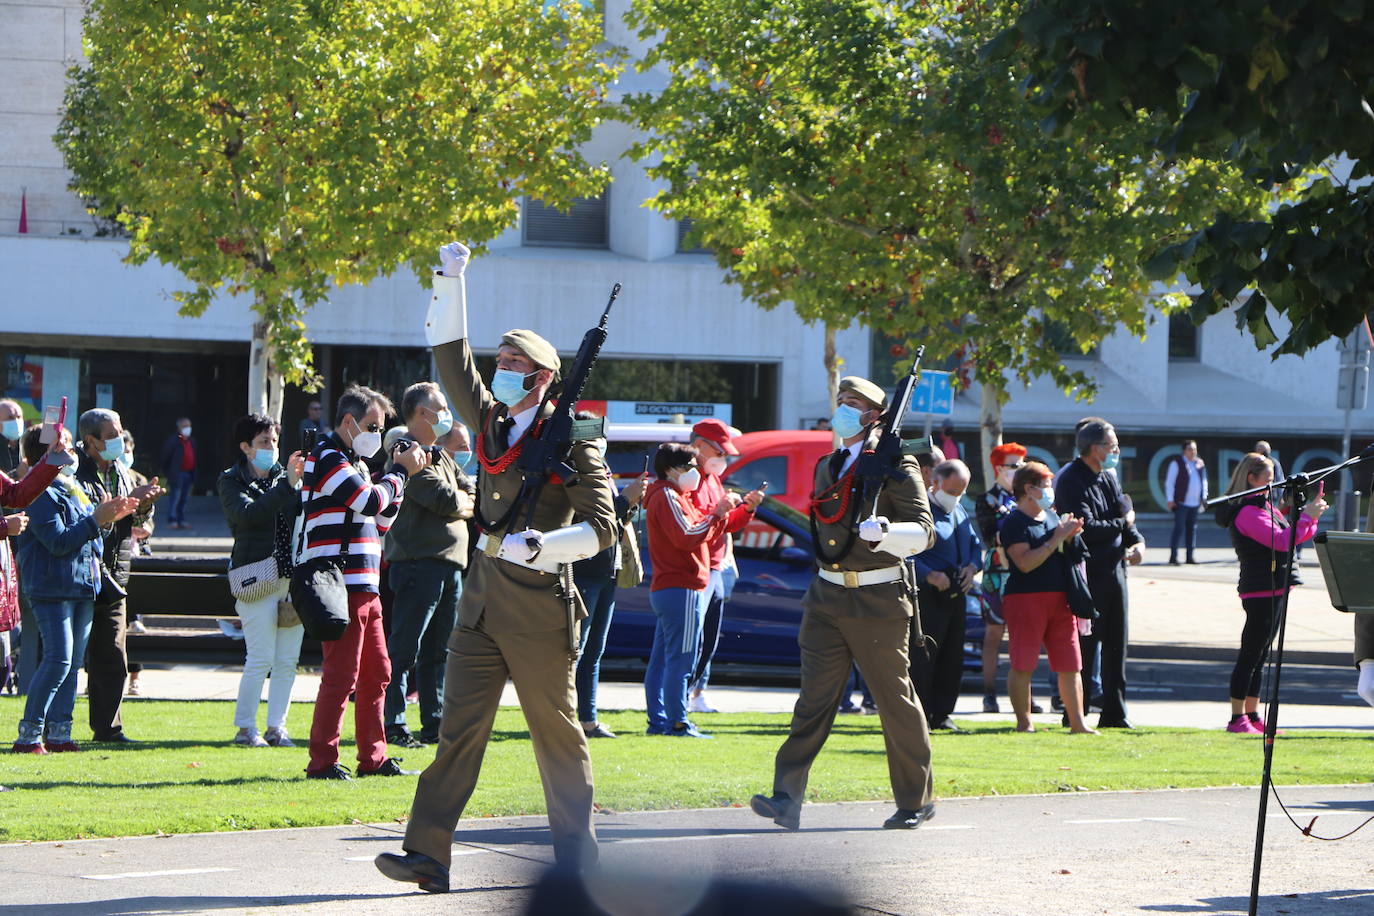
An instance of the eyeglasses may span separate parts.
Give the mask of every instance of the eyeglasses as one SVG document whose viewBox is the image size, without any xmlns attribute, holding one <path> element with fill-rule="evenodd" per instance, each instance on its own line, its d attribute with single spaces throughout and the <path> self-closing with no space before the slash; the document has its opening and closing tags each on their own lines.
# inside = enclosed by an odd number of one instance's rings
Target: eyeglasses
<svg viewBox="0 0 1374 916">
<path fill-rule="evenodd" d="M 383 428 L 381 424 L 375 423 L 371 423 L 362 428 L 368 432 L 381 432 Z"/>
<path fill-rule="evenodd" d="M 1014 463 L 1003 464 L 1001 467 L 1004 469 L 1008 469 L 1015 470 L 1020 468 L 1024 466 L 1026 462 L 1022 461 L 1018 461 Z"/>
</svg>

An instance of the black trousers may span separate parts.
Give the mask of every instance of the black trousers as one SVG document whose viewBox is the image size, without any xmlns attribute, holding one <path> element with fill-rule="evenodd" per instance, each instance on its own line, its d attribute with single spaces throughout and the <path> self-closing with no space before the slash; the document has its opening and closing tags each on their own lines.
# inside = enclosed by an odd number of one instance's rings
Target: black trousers
<svg viewBox="0 0 1374 916">
<path fill-rule="evenodd" d="M 88 675 L 88 699 L 89 721 L 95 740 L 105 740 L 122 733 L 121 709 L 128 671 L 126 648 L 126 630 L 125 603 L 121 601 L 111 606 L 95 605 L 92 628 L 88 643 L 86 667 Z"/>
<path fill-rule="evenodd" d="M 914 686 L 930 723 L 939 724 L 953 712 L 959 696 L 962 679 L 963 645 L 966 633 L 965 606 L 967 597 L 960 591 L 939 591 L 923 584 L 919 590 L 918 602 L 921 626 L 927 639 L 928 654 L 913 650 L 911 657 Z"/>
<path fill-rule="evenodd" d="M 1080 638 L 1083 684 L 1089 683 L 1094 663 L 1100 653 L 1101 659 L 1102 709 L 1099 724 L 1118 724 L 1128 719 L 1125 699 L 1128 634 L 1128 601 L 1125 569 L 1118 565 L 1105 573 L 1089 571 L 1088 584 L 1100 617 L 1093 621 L 1093 635 Z"/>
<path fill-rule="evenodd" d="M 1259 695 L 1262 672 L 1274 634 L 1275 597 L 1242 598 L 1242 606 L 1246 614 L 1246 621 L 1242 631 L 1241 644 L 1230 681 L 1229 696 L 1235 700 Z"/>
</svg>

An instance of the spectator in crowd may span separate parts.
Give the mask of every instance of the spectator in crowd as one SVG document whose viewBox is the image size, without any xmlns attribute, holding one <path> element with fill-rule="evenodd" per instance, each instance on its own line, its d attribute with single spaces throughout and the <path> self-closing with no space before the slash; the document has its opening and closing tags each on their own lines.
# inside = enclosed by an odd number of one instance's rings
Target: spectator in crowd
<svg viewBox="0 0 1374 916">
<path fill-rule="evenodd" d="M 655 479 L 645 493 L 646 527 L 652 571 L 650 602 L 656 618 L 652 649 L 645 676 L 648 734 L 706 738 L 687 717 L 688 685 L 695 667 L 708 593 L 710 543 L 748 511 L 735 493 L 725 493 L 708 514 L 703 514 L 689 498 L 702 479 L 695 447 L 667 442 L 658 447 L 654 461 Z"/>
<path fill-rule="evenodd" d="M 1196 564 L 1195 551 L 1196 528 L 1198 513 L 1208 497 L 1208 489 L 1205 463 L 1198 455 L 1198 448 L 1195 440 L 1186 440 L 1183 444 L 1181 454 L 1169 460 L 1164 488 L 1167 499 L 1167 508 L 1175 515 L 1170 544 L 1170 565 L 1178 565 L 1178 550 L 1181 542 L 1184 546 L 1188 565 Z"/>
<path fill-rule="evenodd" d="M 724 608 L 738 576 L 731 535 L 747 526 L 764 495 L 762 490 L 755 490 L 743 496 L 747 512 L 732 514 L 732 524 L 709 543 L 710 580 L 708 586 L 707 606 L 701 634 L 701 645 L 691 681 L 689 712 L 706 713 L 716 712 L 705 698 L 704 692 L 709 680 L 710 664 L 718 644 Z M 727 466 L 727 455 L 738 455 L 738 448 L 730 441 L 739 432 L 720 420 L 711 418 L 699 422 L 693 427 L 691 445 L 697 449 L 701 475 L 700 485 L 688 495 L 702 516 L 709 514 L 727 492 L 721 478 Z"/>
<path fill-rule="evenodd" d="M 960 448 L 954 438 L 955 428 L 952 420 L 947 418 L 942 422 L 940 436 L 937 444 L 946 460 L 959 460 L 963 457 Z"/>
<path fill-rule="evenodd" d="M 250 413 L 235 423 L 233 435 L 241 455 L 218 477 L 217 490 L 224 515 L 234 540 L 229 564 L 233 569 L 275 557 L 279 575 L 286 570 L 291 555 L 293 522 L 300 510 L 300 488 L 306 459 L 299 451 L 291 455 L 284 466 L 279 460 L 279 425 L 268 416 Z M 289 587 L 289 577 L 282 576 L 271 593 L 252 601 L 237 597 L 235 604 L 245 645 L 245 659 L 235 707 L 236 745 L 251 747 L 294 747 L 285 726 L 305 628 L 293 613 L 283 622 L 279 609 Z M 258 731 L 257 722 L 263 683 L 270 676 L 265 734 Z"/>
<path fill-rule="evenodd" d="M 385 539 L 384 556 L 389 565 L 388 575 L 393 593 L 387 647 L 393 676 L 386 692 L 384 715 L 387 742 L 407 749 L 439 742 L 448 640 L 456 623 L 469 547 L 468 519 L 473 516 L 475 485 L 436 441 L 454 428 L 454 419 L 442 391 L 436 383 L 425 381 L 411 385 L 402 395 L 401 408 L 405 439 L 421 445 L 431 461 L 405 482 L 404 500 Z M 414 668 L 421 724 L 418 739 L 406 726 L 406 703 L 410 669 Z"/>
<path fill-rule="evenodd" d="M 338 400 L 334 432 L 318 442 L 305 463 L 303 493 L 307 549 L 312 557 L 341 555 L 348 596 L 350 621 L 340 640 L 322 643 L 323 663 L 310 734 L 307 779 L 348 780 L 352 775 L 339 762 L 339 737 L 350 694 L 354 696 L 358 775 L 414 775 L 387 756 L 384 723 L 384 696 L 391 674 L 378 594 L 383 538 L 396 518 L 407 479 L 429 464 L 429 455 L 418 442 L 396 452 L 387 470 L 373 484 L 364 462 L 381 450 L 385 420 L 394 412 L 390 400 L 377 391 L 356 384 L 346 389 Z"/>
<path fill-rule="evenodd" d="M 68 450 L 69 437 L 59 437 L 48 450 L 53 453 L 51 460 L 37 463 L 19 480 L 12 479 L 5 470 L 0 469 L 0 651 L 4 651 L 0 663 L 0 691 L 6 691 L 12 686 L 18 686 L 11 660 L 12 647 L 11 638 L 23 618 L 26 625 L 31 626 L 29 641 L 37 641 L 36 626 L 27 610 L 21 611 L 17 559 L 14 548 L 16 540 L 28 525 L 28 517 L 22 510 L 43 494 L 59 473 L 58 461 L 75 460 Z"/>
<path fill-rule="evenodd" d="M 90 504 L 99 504 L 112 498 L 131 497 L 139 502 L 134 513 L 124 515 L 103 530 L 104 542 L 98 558 L 103 567 L 86 654 L 89 722 L 96 742 L 124 743 L 132 741 L 124 734 L 121 713 L 128 671 L 125 595 L 135 548 L 134 527 L 144 527 L 152 515 L 154 502 L 165 494 L 156 477 L 146 485 L 136 486 L 126 467 L 118 460 L 125 447 L 120 416 L 110 409 L 95 408 L 82 413 L 78 421 L 78 433 L 83 445 L 76 477 Z"/>
<path fill-rule="evenodd" d="M 1107 423 L 1104 419 L 1094 416 L 1082 417 L 1075 423 L 1074 430 L 1075 437 L 1086 425 L 1096 423 Z M 1057 489 L 1064 473 L 1073 462 L 1074 458 L 1071 457 L 1063 462 L 1054 474 L 1053 486 Z M 1117 472 L 1116 467 L 1106 469 L 1112 476 L 1116 476 Z M 1077 453 L 1075 443 L 1075 457 Z"/>
<path fill-rule="evenodd" d="M 1015 471 L 1025 463 L 1027 449 L 1018 443 L 1008 442 L 993 448 L 990 453 L 990 462 L 994 475 L 994 482 L 975 502 L 975 514 L 981 539 L 986 551 L 980 603 L 985 629 L 982 654 L 983 713 L 999 713 L 996 680 L 999 653 L 1005 630 L 1005 622 L 1002 610 L 1002 592 L 1008 567 L 998 535 L 1001 525 L 1015 507 L 1011 484 Z"/>
<path fill-rule="evenodd" d="M 588 738 L 613 738 L 618 737 L 598 719 L 597 697 L 600 665 L 614 611 L 619 576 L 626 558 L 623 554 L 625 546 L 638 549 L 632 536 L 627 540 L 625 534 L 632 513 L 642 500 L 647 482 L 647 475 L 640 475 L 614 497 L 615 516 L 622 533 L 612 544 L 595 555 L 575 562 L 573 566 L 574 581 L 589 615 L 582 623 L 579 638 L 580 653 L 577 662 L 574 680 L 577 697 L 578 716 L 581 727 Z M 595 444 L 605 459 L 606 439 L 597 439 Z M 596 419 L 590 412 L 578 411 L 578 420 Z M 574 522 L 584 521 L 580 516 L 574 516 Z"/>
<path fill-rule="evenodd" d="M 1246 618 L 1229 689 L 1231 716 L 1227 726 L 1228 733 L 1261 734 L 1266 725 L 1258 713 L 1259 693 L 1262 671 L 1275 631 L 1275 612 L 1278 599 L 1289 591 L 1290 583 L 1275 580 L 1287 564 L 1284 556 L 1288 551 L 1290 535 L 1288 519 L 1270 502 L 1268 490 L 1218 506 L 1217 522 L 1226 526 L 1240 565 L 1238 591 Z M 1275 475 L 1273 461 L 1257 452 L 1248 453 L 1237 466 L 1226 492 L 1232 494 L 1274 483 Z M 1297 522 L 1297 542 L 1309 541 L 1316 533 L 1318 520 L 1328 507 L 1320 497 L 1306 507 Z"/>
<path fill-rule="evenodd" d="M 935 467 L 947 459 L 940 446 L 932 444 L 929 451 L 917 454 L 917 461 L 925 488 L 927 493 L 933 488 L 934 484 L 933 472 Z"/>
<path fill-rule="evenodd" d="M 186 520 L 185 514 L 187 501 L 193 488 L 197 457 L 196 445 L 192 435 L 192 423 L 187 417 L 176 420 L 176 432 L 165 441 L 160 455 L 170 494 L 168 509 L 168 528 L 175 530 L 189 529 L 193 527 Z"/>
<path fill-rule="evenodd" d="M 152 482 L 143 474 L 134 468 L 135 442 L 133 435 L 128 429 L 123 429 L 122 434 L 124 441 L 124 451 L 116 458 L 130 476 L 134 488 L 145 486 Z M 155 526 L 154 517 L 156 510 L 155 506 L 141 524 L 135 525 L 132 532 L 134 539 L 132 556 L 142 556 L 152 554 L 148 543 Z M 141 663 L 129 660 L 126 696 L 141 696 L 141 674 L 143 667 Z M 148 633 L 140 615 L 131 613 L 126 605 L 126 622 L 128 635 L 143 635 Z"/>
<path fill-rule="evenodd" d="M 1050 469 L 1040 462 L 1028 462 L 1015 472 L 1012 490 L 1017 507 L 1004 521 L 999 534 L 1011 565 L 1004 590 L 1003 606 L 1009 632 L 1011 668 L 1008 691 L 1017 720 L 1017 732 L 1035 731 L 1031 719 L 1030 683 L 1043 645 L 1057 679 L 1068 725 L 1074 733 L 1097 733 L 1084 723 L 1084 696 L 1079 672 L 1081 665 L 1076 618 L 1068 605 L 1069 567 L 1062 548 L 1064 543 L 1084 530 L 1083 521 L 1067 513 L 1061 517 L 1052 509 L 1055 497 Z"/>
<path fill-rule="evenodd" d="M 1265 440 L 1258 440 L 1254 446 L 1253 452 L 1267 458 L 1270 462 L 1273 473 L 1273 481 L 1281 481 L 1286 479 L 1283 466 L 1276 456 L 1272 451 L 1270 444 Z"/>
<path fill-rule="evenodd" d="M 1075 435 L 1079 456 L 1064 470 L 1055 493 L 1054 506 L 1058 512 L 1083 520 L 1082 536 L 1088 551 L 1087 580 L 1099 618 L 1093 622 L 1094 633 L 1080 641 L 1085 681 L 1090 677 L 1097 653 L 1101 652 L 1102 708 L 1097 728 L 1130 728 L 1125 698 L 1128 633 L 1128 603 L 1125 566 L 1142 563 L 1145 543 L 1135 525 L 1135 511 L 1126 508 L 1121 487 L 1113 470 L 1119 465 L 1120 451 L 1116 430 L 1106 421 L 1094 421 L 1084 424 Z"/>
<path fill-rule="evenodd" d="M 29 524 L 20 537 L 18 547 L 20 580 L 34 619 L 43 634 L 43 657 L 28 687 L 28 695 L 13 752 L 40 754 L 81 750 L 71 737 L 78 668 L 91 630 L 96 597 L 102 588 L 101 552 L 110 542 L 102 533 L 139 509 L 139 500 L 131 496 L 111 496 L 94 503 L 73 476 L 77 466 L 69 463 L 28 508 Z M 50 476 L 42 462 L 47 447 L 40 442 L 41 426 L 27 431 L 22 441 L 25 458 L 37 475 Z M 70 433 L 64 428 L 60 435 L 63 442 L 70 442 Z"/>
<path fill-rule="evenodd" d="M 21 466 L 23 459 L 20 441 L 25 428 L 22 409 L 18 402 L 11 399 L 0 399 L 0 472 L 17 477 L 23 477 Z"/>
<path fill-rule="evenodd" d="M 922 629 L 927 641 L 927 652 L 913 655 L 917 692 L 932 730 L 960 731 L 950 717 L 956 705 L 962 680 L 967 595 L 975 586 L 975 577 L 982 568 L 982 545 L 971 518 L 961 503 L 972 476 L 965 462 L 957 459 L 946 459 L 933 469 L 934 487 L 929 491 L 935 538 L 931 546 L 913 558 L 919 589 L 918 603 Z"/>
<path fill-rule="evenodd" d="M 322 403 L 319 399 L 312 399 L 307 405 L 307 416 L 301 420 L 298 426 L 298 435 L 301 442 L 305 442 L 308 434 L 316 438 L 323 438 L 329 435 L 332 430 L 325 421 Z"/>
<path fill-rule="evenodd" d="M 878 712 L 872 693 L 856 663 L 852 663 L 850 675 L 842 692 L 838 712 L 844 714 L 872 715 Z M 861 702 L 858 706 L 853 703 L 853 695 L 857 690 L 861 695 Z"/>
</svg>

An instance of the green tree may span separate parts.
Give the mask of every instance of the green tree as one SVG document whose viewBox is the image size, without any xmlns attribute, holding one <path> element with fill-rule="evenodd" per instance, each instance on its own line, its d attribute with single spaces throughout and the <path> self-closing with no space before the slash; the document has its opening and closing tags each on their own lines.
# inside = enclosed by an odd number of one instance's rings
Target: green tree
<svg viewBox="0 0 1374 916">
<path fill-rule="evenodd" d="M 131 264 L 155 258 L 180 270 L 192 287 L 176 294 L 182 315 L 201 316 L 219 291 L 252 295 L 255 314 L 248 406 L 280 416 L 281 381 L 308 384 L 313 380 L 304 317 L 311 306 L 327 299 L 331 286 L 367 282 L 408 262 L 425 277 L 438 245 L 457 237 L 480 245 L 511 225 L 518 213 L 515 197 L 521 190 L 558 205 L 599 191 L 606 181 L 605 167 L 589 165 L 575 150 L 602 116 L 615 61 L 596 49 L 602 35 L 600 16 L 577 3 L 547 4 L 538 0 L 485 0 L 464 4 L 366 0 L 92 0 L 83 27 L 88 66 L 72 70 L 57 141 L 73 174 L 72 187 L 103 216 L 114 216 L 129 230 Z"/>
<path fill-rule="evenodd" d="M 1031 59 L 1030 92 L 1050 131 L 1100 130 L 1150 112 L 1162 122 L 1152 141 L 1166 155 L 1207 156 L 1236 163 L 1255 186 L 1266 187 L 1310 173 L 1293 203 L 1260 216 L 1225 208 L 1197 233 L 1181 241 L 1163 238 L 1149 268 L 1160 279 L 1182 272 L 1202 289 L 1193 299 L 1192 314 L 1198 322 L 1244 298 L 1237 311 L 1238 326 L 1248 327 L 1260 349 L 1279 343 L 1273 354 L 1300 353 L 1334 336 L 1343 337 L 1365 318 L 1374 281 L 1374 188 L 1370 182 L 1374 142 L 1374 11 L 1365 0 L 1159 0 L 1147 4 L 1118 0 L 1044 0 L 1029 7 L 987 48 L 990 58 L 1018 47 Z M 1269 320 L 1270 309 L 1286 316 L 1288 327 L 1276 333 Z"/>
<path fill-rule="evenodd" d="M 954 1 L 913 4 L 867 0 L 799 0 L 785 5 L 755 0 L 645 0 L 629 16 L 644 38 L 657 38 L 643 65 L 666 67 L 671 79 L 663 92 L 633 98 L 630 110 L 650 135 L 637 153 L 661 159 L 649 171 L 669 184 L 655 204 L 675 217 L 687 217 L 733 281 L 765 308 L 789 302 L 803 318 L 843 327 L 855 318 L 888 336 L 926 345 L 929 363 L 960 353 L 972 363 L 983 393 L 982 450 L 1001 441 L 1001 411 L 1011 383 L 1047 374 L 1068 392 L 1090 397 L 1094 386 L 1083 372 L 1066 365 L 1055 339 L 1065 333 L 1085 352 L 1123 325 L 1137 335 L 1145 333 L 1151 306 L 1177 307 L 1181 297 L 1153 286 L 1138 267 L 1141 255 L 1158 237 L 1184 239 L 1221 204 L 1251 214 L 1261 212 L 1264 194 L 1242 185 L 1225 164 L 1162 159 L 1141 154 L 1151 125 L 1139 120 L 1092 133 L 1049 139 L 1025 105 L 1013 63 L 979 64 L 977 50 L 1011 21 L 1014 7 Z"/>
</svg>

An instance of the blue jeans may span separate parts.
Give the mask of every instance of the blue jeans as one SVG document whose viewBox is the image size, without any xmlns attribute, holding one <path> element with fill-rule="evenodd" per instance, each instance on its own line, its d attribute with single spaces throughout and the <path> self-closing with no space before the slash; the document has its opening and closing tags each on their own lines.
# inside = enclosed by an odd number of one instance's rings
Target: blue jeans
<svg viewBox="0 0 1374 916">
<path fill-rule="evenodd" d="M 597 694 L 600 662 L 605 649 L 609 627 L 613 617 L 617 585 L 614 572 L 607 578 L 575 579 L 576 584 L 590 615 L 582 622 L 580 642 L 581 650 L 575 673 L 575 682 L 579 722 L 589 723 L 597 721 Z"/>
<path fill-rule="evenodd" d="M 393 673 L 385 694 L 384 721 L 387 727 L 406 726 L 406 698 L 408 691 L 408 672 L 414 667 L 418 685 L 421 731 L 436 735 L 441 721 L 448 642 L 457 621 L 457 610 L 462 591 L 462 569 L 454 563 L 436 557 L 395 562 L 389 568 L 389 580 L 394 594 L 387 645 Z"/>
<path fill-rule="evenodd" d="M 665 731 L 677 723 L 687 721 L 688 686 L 697 658 L 708 590 L 692 590 L 680 588 L 669 588 L 650 592 L 651 605 L 656 617 L 653 646 L 645 676 L 646 705 L 650 729 Z"/>
<path fill-rule="evenodd" d="M 91 629 L 94 610 L 94 600 L 51 600 L 35 599 L 30 602 L 32 613 L 42 634 L 43 656 L 30 683 L 23 718 L 19 725 L 19 742 L 29 744 L 41 743 L 45 729 L 52 743 L 70 742 L 78 673 Z"/>
<path fill-rule="evenodd" d="M 1170 561 L 1176 560 L 1180 541 L 1185 544 L 1187 558 L 1191 560 L 1194 555 L 1195 547 L 1196 527 L 1199 510 L 1198 506 L 1186 506 L 1176 503 L 1173 511 L 1174 523 L 1170 543 Z"/>
<path fill-rule="evenodd" d="M 711 662 L 718 645 L 723 617 L 723 609 L 727 596 L 724 570 L 712 570 L 707 588 L 707 603 L 701 635 L 701 647 L 692 677 L 691 689 L 704 691 L 709 681 Z"/>
<path fill-rule="evenodd" d="M 168 519 L 169 523 L 185 523 L 185 506 L 190 495 L 194 479 L 194 471 L 184 471 L 178 470 L 172 474 L 169 484 L 170 492 L 169 498 Z"/>
</svg>

